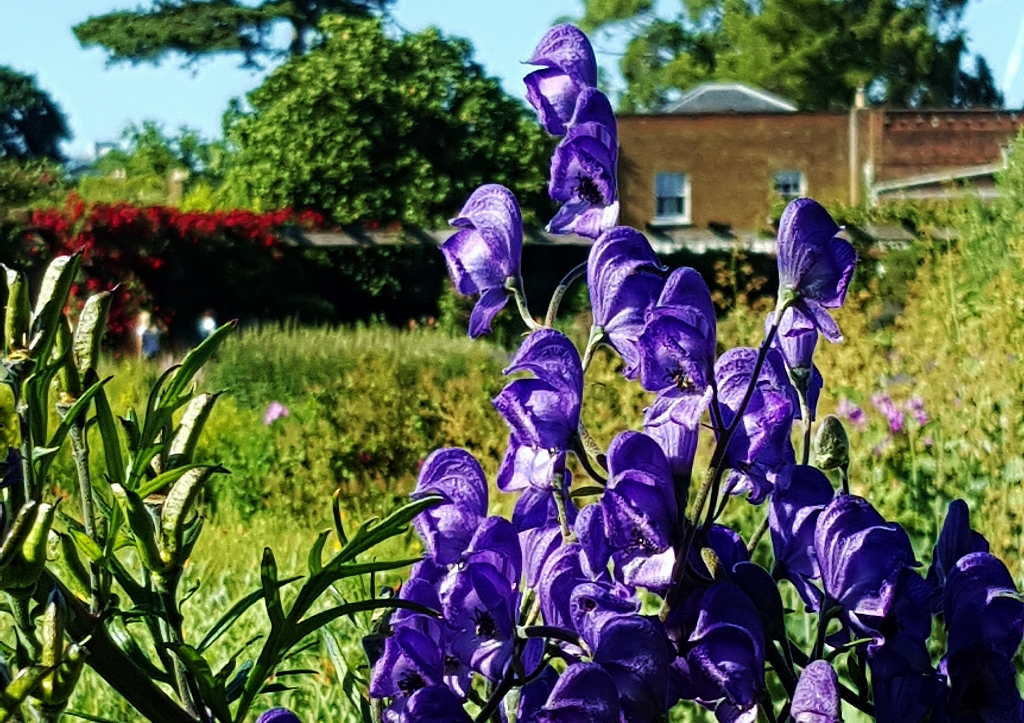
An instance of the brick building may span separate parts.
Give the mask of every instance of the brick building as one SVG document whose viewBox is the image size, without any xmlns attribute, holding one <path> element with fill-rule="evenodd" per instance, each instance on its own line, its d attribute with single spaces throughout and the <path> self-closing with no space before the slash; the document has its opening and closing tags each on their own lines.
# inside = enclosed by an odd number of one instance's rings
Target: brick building
<svg viewBox="0 0 1024 723">
<path fill-rule="evenodd" d="M 967 185 L 984 196 L 993 193 L 993 173 L 1003 166 L 1006 147 L 1024 122 L 1024 111 L 978 110 L 901 110 L 856 108 L 847 113 L 801 113 L 781 98 L 738 84 L 708 84 L 690 91 L 664 113 L 619 116 L 621 222 L 694 245 L 703 236 L 744 236 L 768 227 L 770 211 L 781 200 L 807 194 L 825 203 L 878 203 L 893 198 L 933 198 L 965 193 Z"/>
</svg>

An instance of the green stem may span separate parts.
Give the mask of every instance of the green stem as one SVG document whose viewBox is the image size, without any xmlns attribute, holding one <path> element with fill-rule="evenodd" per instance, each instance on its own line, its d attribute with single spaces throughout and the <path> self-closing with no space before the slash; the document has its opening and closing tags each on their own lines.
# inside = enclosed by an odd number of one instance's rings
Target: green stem
<svg viewBox="0 0 1024 723">
<path fill-rule="evenodd" d="M 512 295 L 517 305 L 521 318 L 530 331 L 535 331 L 544 327 L 537 323 L 530 314 L 527 304 L 522 279 L 521 277 L 509 277 L 506 281 L 505 287 Z"/>
<path fill-rule="evenodd" d="M 811 412 L 809 408 L 804 390 L 798 389 L 800 399 L 803 433 L 802 461 L 801 464 L 805 466 L 809 464 L 812 434 L 812 425 Z"/>
<path fill-rule="evenodd" d="M 88 441 L 84 429 L 84 425 L 76 420 L 72 425 L 69 431 L 72 449 L 72 454 L 77 474 L 85 533 L 92 540 L 97 541 L 97 530 L 90 470 Z M 98 613 L 100 606 L 100 595 L 98 571 L 96 564 L 90 561 L 89 568 L 89 598 L 90 612 L 94 614 Z"/>
<path fill-rule="evenodd" d="M 587 262 L 584 261 L 569 271 L 559 283 L 554 292 L 550 301 L 545 319 L 545 326 L 549 327 L 553 327 L 561 301 L 573 282 L 585 273 L 587 268 Z"/>
</svg>

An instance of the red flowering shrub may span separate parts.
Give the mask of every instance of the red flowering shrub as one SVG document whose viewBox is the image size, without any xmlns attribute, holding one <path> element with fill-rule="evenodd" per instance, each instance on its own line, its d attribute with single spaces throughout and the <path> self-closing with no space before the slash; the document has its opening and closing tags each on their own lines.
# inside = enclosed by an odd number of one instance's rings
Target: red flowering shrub
<svg viewBox="0 0 1024 723">
<path fill-rule="evenodd" d="M 268 289 L 275 265 L 281 264 L 285 246 L 280 234 L 288 225 L 311 229 L 323 226 L 323 217 L 312 211 L 298 212 L 288 209 L 266 213 L 238 210 L 201 213 L 160 206 L 138 207 L 127 203 L 87 205 L 73 193 L 62 208 L 38 209 L 31 214 L 27 235 L 29 255 L 43 262 L 59 254 L 82 253 L 81 276 L 71 292 L 80 308 L 87 296 L 101 289 L 116 289 L 109 325 L 112 342 L 123 341 L 140 309 L 147 309 L 169 326 L 177 324 L 179 333 L 205 308 L 215 308 L 223 318 L 242 313 L 261 313 L 274 296 Z M 256 290 L 250 287 L 256 278 L 262 281 Z"/>
</svg>

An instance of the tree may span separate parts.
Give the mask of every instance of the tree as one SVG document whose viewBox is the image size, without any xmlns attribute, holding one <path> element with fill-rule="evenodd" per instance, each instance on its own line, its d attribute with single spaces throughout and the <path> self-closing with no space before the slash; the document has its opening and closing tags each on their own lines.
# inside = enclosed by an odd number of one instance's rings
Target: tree
<svg viewBox="0 0 1024 723">
<path fill-rule="evenodd" d="M 20 73 L 6 66 L 0 66 L 0 158 L 19 160 L 48 159 L 55 161 L 64 160 L 59 145 L 61 141 L 69 139 L 71 135 L 66 119 L 59 107 L 37 86 L 34 78 Z"/>
<path fill-rule="evenodd" d="M 235 146 L 225 184 L 232 200 L 265 209 L 289 206 L 321 211 L 339 224 L 395 222 L 419 226 L 444 225 L 476 187 L 489 181 L 512 187 L 524 207 L 547 210 L 544 174 L 552 144 L 522 104 L 511 97 L 471 59 L 471 47 L 467 41 L 445 39 L 434 29 L 393 39 L 386 34 L 380 21 L 331 16 L 322 21 L 323 44 L 279 67 L 248 98 L 251 112 L 237 110 L 226 119 L 227 141 Z"/>
<path fill-rule="evenodd" d="M 245 4 L 239 0 L 154 0 L 150 8 L 118 11 L 90 18 L 74 27 L 73 31 L 83 46 L 101 46 L 109 52 L 109 62 L 157 63 L 173 52 L 185 55 L 190 63 L 208 55 L 222 53 L 242 53 L 245 65 L 257 67 L 259 56 L 278 56 L 282 51 L 271 43 L 273 27 L 284 23 L 291 26 L 292 36 L 288 51 L 293 55 L 305 53 L 309 36 L 314 33 L 321 17 L 329 12 L 363 17 L 382 10 L 393 0 L 265 0 L 255 5 Z"/>
<path fill-rule="evenodd" d="M 866 89 L 870 102 L 901 107 L 1001 105 L 1002 99 L 985 60 L 976 56 L 973 74 L 960 64 L 966 52 L 966 36 L 960 20 L 968 0 L 682 0 L 684 12 L 671 21 L 656 15 L 653 0 L 585 0 L 585 14 L 580 23 L 587 31 L 623 29 L 631 36 L 620 65 L 628 86 L 620 104 L 627 110 L 654 110 L 663 106 L 673 93 L 706 80 L 744 81 L 788 98 L 804 111 L 849 108 L 858 86 Z"/>
</svg>

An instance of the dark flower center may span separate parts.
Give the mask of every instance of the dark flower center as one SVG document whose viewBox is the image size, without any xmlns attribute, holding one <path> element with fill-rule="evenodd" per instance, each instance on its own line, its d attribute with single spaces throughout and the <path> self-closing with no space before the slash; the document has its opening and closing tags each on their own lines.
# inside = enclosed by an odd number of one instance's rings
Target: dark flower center
<svg viewBox="0 0 1024 723">
<path fill-rule="evenodd" d="M 425 686 L 425 682 L 421 675 L 414 671 L 405 671 L 399 678 L 397 682 L 397 687 L 402 691 L 406 693 L 410 693 Z"/>
<path fill-rule="evenodd" d="M 579 175 L 577 179 L 578 184 L 576 190 L 576 194 L 582 199 L 593 205 L 604 205 L 605 203 L 603 196 L 593 179 L 588 176 Z"/>
<path fill-rule="evenodd" d="M 679 369 L 672 372 L 671 379 L 675 387 L 681 392 L 685 393 L 695 389 L 696 385 L 692 378 L 682 369 Z"/>
<path fill-rule="evenodd" d="M 488 611 L 476 609 L 474 613 L 474 622 L 476 626 L 476 636 L 484 638 L 495 638 L 499 637 L 495 622 L 492 616 Z"/>
<path fill-rule="evenodd" d="M 633 527 L 631 531 L 630 540 L 633 548 L 642 550 L 646 554 L 651 555 L 656 553 L 660 550 L 657 545 L 646 537 L 643 530 L 638 527 Z"/>
</svg>

